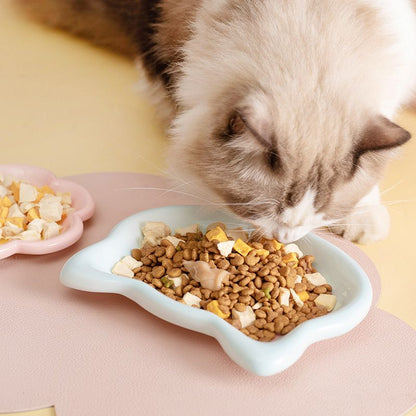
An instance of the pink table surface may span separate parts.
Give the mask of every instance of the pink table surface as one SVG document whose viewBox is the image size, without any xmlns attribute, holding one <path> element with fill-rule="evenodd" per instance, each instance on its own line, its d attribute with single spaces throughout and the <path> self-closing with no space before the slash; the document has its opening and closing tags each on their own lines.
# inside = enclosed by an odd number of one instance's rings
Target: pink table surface
<svg viewBox="0 0 416 416">
<path fill-rule="evenodd" d="M 249 374 L 230 360 L 213 338 L 172 325 L 153 316 L 128 299 L 118 295 L 80 292 L 63 287 L 59 282 L 59 273 L 64 262 L 78 250 L 105 237 L 114 225 L 126 216 L 151 207 L 199 202 L 173 193 L 155 190 L 126 190 L 131 187 L 167 187 L 165 179 L 151 175 L 122 173 L 98 173 L 76 176 L 68 178 L 86 187 L 96 200 L 96 215 L 85 224 L 84 235 L 75 245 L 57 253 L 41 256 L 16 255 L 0 261 L 0 412 L 55 405 L 57 415 L 206 415 L 259 414 L 356 415 L 401 415 L 416 403 L 416 331 L 397 318 L 374 307 L 380 292 L 380 283 L 376 269 L 368 257 L 352 244 L 336 237 L 324 236 L 352 256 L 367 271 L 374 290 L 374 303 L 367 318 L 347 335 L 312 345 L 297 363 L 281 374 L 265 378 Z"/>
</svg>

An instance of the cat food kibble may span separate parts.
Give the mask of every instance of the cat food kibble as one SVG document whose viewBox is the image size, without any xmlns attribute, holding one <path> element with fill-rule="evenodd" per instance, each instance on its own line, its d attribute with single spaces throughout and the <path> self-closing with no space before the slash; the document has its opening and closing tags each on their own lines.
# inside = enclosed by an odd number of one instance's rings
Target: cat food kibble
<svg viewBox="0 0 416 416">
<path fill-rule="evenodd" d="M 173 236 L 169 227 L 162 222 L 148 222 L 142 228 L 144 239 L 143 247 L 132 249 L 131 256 L 126 256 L 114 265 L 111 273 L 143 281 L 170 298 L 192 307 L 206 310 L 225 320 L 251 338 L 261 341 L 272 341 L 276 336 L 287 334 L 298 325 L 307 320 L 327 314 L 335 308 L 336 298 L 332 293 L 332 288 L 321 274 L 316 271 L 312 265 L 314 257 L 310 255 L 304 255 L 296 244 L 284 245 L 275 240 L 249 240 L 245 231 L 238 229 L 227 229 L 223 223 L 210 224 L 205 235 L 200 230 L 199 225 L 195 224 L 185 228 L 177 229 Z"/>
<path fill-rule="evenodd" d="M 72 210 L 70 193 L 65 193 L 55 192 L 47 185 L 40 187 L 35 186 L 25 181 L 15 180 L 3 177 L 0 173 L 0 244 L 6 243 L 12 240 L 39 240 L 51 238 L 58 235 L 61 230 L 63 221 Z"/>
</svg>

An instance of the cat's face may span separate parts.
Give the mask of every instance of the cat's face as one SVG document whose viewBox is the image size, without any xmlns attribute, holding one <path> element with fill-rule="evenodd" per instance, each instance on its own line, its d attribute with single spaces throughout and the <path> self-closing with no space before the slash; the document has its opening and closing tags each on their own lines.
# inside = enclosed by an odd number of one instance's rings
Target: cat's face
<svg viewBox="0 0 416 416">
<path fill-rule="evenodd" d="M 312 2 L 238 1 L 206 2 L 193 28 L 195 35 L 186 43 L 176 95 L 181 110 L 172 130 L 171 164 L 183 179 L 212 194 L 207 199 L 216 201 L 257 226 L 267 235 L 273 235 L 284 242 L 298 239 L 312 229 L 343 219 L 380 179 L 386 164 L 395 152 L 395 148 L 409 139 L 410 134 L 379 114 L 394 114 L 395 105 L 389 105 L 397 84 L 397 68 L 391 54 L 392 38 L 386 31 L 373 29 L 379 24 L 376 11 L 357 9 L 355 2 L 316 1 Z"/>
<path fill-rule="evenodd" d="M 313 110 L 299 109 L 298 120 L 292 115 L 273 106 L 273 101 L 261 92 L 239 100 L 237 104 L 222 107 L 232 109 L 219 111 L 220 105 L 209 115 L 202 109 L 191 111 L 178 119 L 175 134 L 178 140 L 173 143 L 172 164 L 176 171 L 199 187 L 208 190 L 209 198 L 226 207 L 242 218 L 254 224 L 267 237 L 273 236 L 284 242 L 295 241 L 313 229 L 336 222 L 348 215 L 360 199 L 368 193 L 380 179 L 386 164 L 397 146 L 407 141 L 410 134 L 381 116 L 369 116 L 354 128 L 332 114 L 332 121 L 325 117 L 313 117 Z M 216 121 L 210 125 L 206 119 Z M 179 136 L 188 136 L 184 141 Z"/>
</svg>

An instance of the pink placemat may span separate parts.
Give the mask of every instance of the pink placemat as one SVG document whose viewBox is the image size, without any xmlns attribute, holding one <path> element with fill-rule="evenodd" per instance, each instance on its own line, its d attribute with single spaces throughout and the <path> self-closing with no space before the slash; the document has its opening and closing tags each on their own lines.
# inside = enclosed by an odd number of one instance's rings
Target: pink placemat
<svg viewBox="0 0 416 416">
<path fill-rule="evenodd" d="M 73 254 L 84 247 L 105 237 L 114 225 L 126 216 L 151 207 L 184 203 L 199 203 L 171 192 L 156 190 L 127 190 L 133 187 L 164 188 L 168 186 L 163 178 L 144 174 L 104 173 L 74 176 L 69 179 L 86 187 L 94 197 L 97 207 L 95 216 L 86 223 L 84 235 L 75 245 L 58 253 L 41 256 L 18 255 L 0 261 L 0 412 L 54 405 L 58 415 L 209 415 L 260 414 L 355 415 L 401 415 L 416 403 L 416 331 L 397 318 L 373 306 L 368 316 L 356 329 L 341 337 L 315 344 L 309 348 L 298 362 L 283 373 L 265 378 L 252 375 L 232 362 L 213 338 L 169 324 L 151 315 L 131 301 L 121 296 L 80 292 L 63 287 L 58 280 L 62 264 Z M 373 263 L 354 245 L 336 237 L 324 236 L 352 256 L 366 271 L 372 283 L 375 303 L 380 293 L 379 277 Z"/>
</svg>

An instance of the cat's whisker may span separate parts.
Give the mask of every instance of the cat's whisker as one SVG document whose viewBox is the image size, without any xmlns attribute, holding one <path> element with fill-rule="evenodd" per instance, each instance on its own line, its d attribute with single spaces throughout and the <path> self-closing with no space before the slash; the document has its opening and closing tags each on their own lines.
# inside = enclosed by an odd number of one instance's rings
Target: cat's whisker
<svg viewBox="0 0 416 416">
<path fill-rule="evenodd" d="M 336 223 L 338 224 L 333 224 L 333 225 L 328 227 L 329 229 L 338 227 L 339 226 L 354 226 L 361 225 L 363 226 L 370 225 L 370 223 Z"/>
<path fill-rule="evenodd" d="M 416 198 L 412 198 L 412 199 L 403 200 L 387 201 L 383 201 L 383 205 L 389 206 L 401 204 L 407 203 L 414 202 L 416 201 Z"/>
<path fill-rule="evenodd" d="M 171 189 L 170 188 L 150 187 L 127 187 L 125 188 L 118 188 L 115 190 L 135 190 L 164 191 L 171 191 Z M 216 203 L 205 198 L 200 197 L 194 194 L 193 194 L 186 192 L 175 190 L 174 189 L 173 193 L 175 193 L 186 196 L 190 196 L 190 197 L 198 199 L 207 203 L 210 205 L 216 205 L 219 203 Z"/>
<path fill-rule="evenodd" d="M 416 197 L 411 199 L 401 200 L 383 201 L 383 205 L 388 207 L 392 206 L 397 205 L 414 202 L 416 201 Z M 378 206 L 379 204 L 375 203 L 377 204 L 369 204 L 360 206 L 355 208 L 354 212 L 363 213 L 371 211 L 373 208 Z"/>
<path fill-rule="evenodd" d="M 149 187 L 127 187 L 125 188 L 118 188 L 115 190 L 154 190 L 165 191 L 159 196 L 162 196 L 170 192 L 192 197 L 200 200 L 205 202 L 210 205 L 217 206 L 224 206 L 222 207 L 231 206 L 254 206 L 266 204 L 263 202 L 253 202 L 231 203 L 213 201 L 203 197 L 188 192 L 180 191 L 174 188 Z"/>
<path fill-rule="evenodd" d="M 186 186 L 193 184 L 195 183 L 191 181 L 187 182 L 183 181 L 183 183 L 177 185 L 171 188 L 160 195 L 162 197 L 169 193 L 179 189 Z"/>
<path fill-rule="evenodd" d="M 397 187 L 402 184 L 405 180 L 406 179 L 401 179 L 394 184 L 388 188 L 384 190 L 380 191 L 380 195 L 383 195 L 389 192 Z"/>
</svg>

